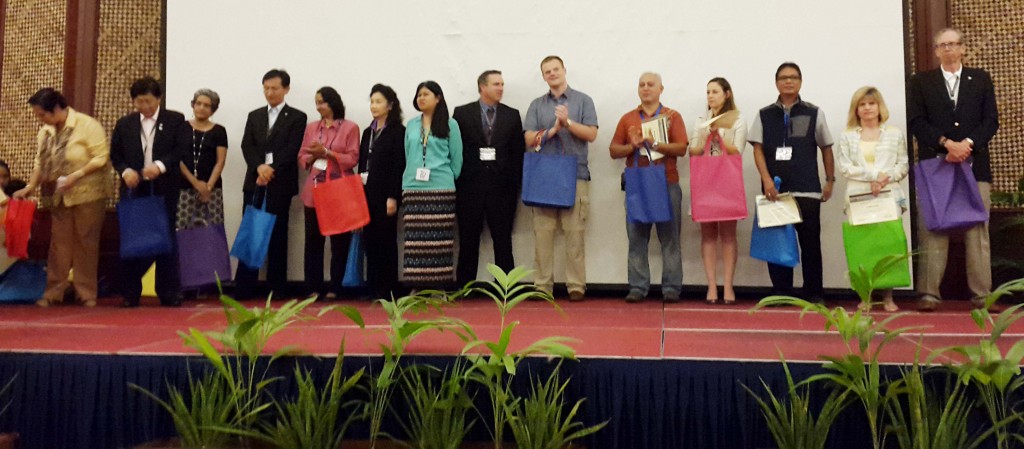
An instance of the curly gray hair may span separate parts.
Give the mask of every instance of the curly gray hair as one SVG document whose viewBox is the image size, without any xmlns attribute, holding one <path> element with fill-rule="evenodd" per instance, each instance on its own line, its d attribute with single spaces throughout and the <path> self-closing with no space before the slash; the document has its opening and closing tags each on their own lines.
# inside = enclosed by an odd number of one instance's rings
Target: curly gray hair
<svg viewBox="0 0 1024 449">
<path fill-rule="evenodd" d="M 211 103 L 211 111 L 216 112 L 219 106 L 220 98 L 218 94 L 214 91 L 210 89 L 206 88 L 201 88 L 194 93 L 191 103 L 193 107 L 197 99 L 201 96 L 205 96 L 209 98 Z"/>
</svg>

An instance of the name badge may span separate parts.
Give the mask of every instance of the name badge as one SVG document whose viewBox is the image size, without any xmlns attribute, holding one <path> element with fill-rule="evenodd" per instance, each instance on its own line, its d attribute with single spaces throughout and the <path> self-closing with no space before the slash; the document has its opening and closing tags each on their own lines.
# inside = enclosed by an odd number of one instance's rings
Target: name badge
<svg viewBox="0 0 1024 449">
<path fill-rule="evenodd" d="M 273 153 L 265 153 L 265 164 L 270 165 L 271 163 L 272 165 L 274 161 L 273 157 Z"/>
<path fill-rule="evenodd" d="M 484 147 L 480 149 L 480 161 L 496 161 L 496 149 L 492 147 Z"/>
<path fill-rule="evenodd" d="M 328 163 L 327 159 L 323 158 L 322 158 L 315 160 L 312 167 L 322 171 L 326 171 L 328 167 Z"/>
<path fill-rule="evenodd" d="M 423 182 L 429 181 L 430 177 L 430 169 L 423 167 L 417 169 L 415 177 L 415 180 Z"/>
<path fill-rule="evenodd" d="M 367 183 L 369 172 L 363 172 L 359 174 L 361 179 L 362 184 L 365 186 Z"/>
<path fill-rule="evenodd" d="M 776 151 L 775 159 L 778 161 L 788 161 L 792 159 L 793 151 L 792 147 L 785 146 L 787 147 L 778 147 Z"/>
</svg>

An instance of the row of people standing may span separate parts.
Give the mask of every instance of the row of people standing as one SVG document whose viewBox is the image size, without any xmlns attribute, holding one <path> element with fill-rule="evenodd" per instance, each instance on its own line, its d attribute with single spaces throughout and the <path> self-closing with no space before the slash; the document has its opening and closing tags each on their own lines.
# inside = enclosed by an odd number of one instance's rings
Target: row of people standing
<svg viewBox="0 0 1024 449">
<path fill-rule="evenodd" d="M 315 96 L 321 119 L 308 124 L 304 113 L 283 103 L 291 82 L 286 72 L 272 69 L 262 79 L 268 105 L 250 112 L 241 146 L 247 166 L 243 192 L 245 205 L 262 205 L 278 217 L 270 242 L 268 281 L 271 291 L 283 288 L 286 277 L 288 208 L 298 189 L 298 168 L 311 171 L 301 197 L 306 209 L 306 285 L 316 293 L 331 294 L 322 279 L 323 244 L 308 192 L 312 184 L 356 170 L 364 174 L 372 224 L 366 229 L 370 283 L 381 297 L 397 288 L 397 212 L 404 202 L 405 220 L 403 280 L 413 286 L 471 281 L 476 275 L 480 231 L 485 221 L 494 236 L 496 262 L 504 269 L 512 268 L 511 234 L 522 172 L 522 152 L 527 143 L 543 152 L 576 156 L 576 199 L 568 209 L 532 208 L 535 248 L 536 286 L 549 292 L 553 285 L 554 234 L 559 227 L 566 233 L 566 283 L 571 300 L 583 299 L 586 287 L 584 235 L 589 211 L 588 144 L 597 137 L 597 117 L 592 98 L 569 87 L 562 58 L 550 56 L 539 65 L 550 90 L 532 102 L 523 123 L 517 111 L 501 103 L 504 85 L 499 71 L 487 71 L 478 78 L 479 100 L 457 108 L 451 118 L 440 85 L 426 81 L 417 87 L 414 106 L 423 113 L 402 127 L 400 105 L 393 90 L 380 84 L 372 88 L 370 106 L 374 120 L 359 139 L 357 125 L 344 119 L 344 106 L 335 90 L 322 87 Z M 629 164 L 665 166 L 673 212 L 672 222 L 655 225 L 663 246 L 662 294 L 669 301 L 677 300 L 683 282 L 678 239 L 681 211 L 676 158 L 711 146 L 710 150 L 735 154 L 750 141 L 765 195 L 774 200 L 781 191 L 795 195 L 804 219 L 797 227 L 803 259 L 804 295 L 817 300 L 823 292 L 820 239 L 820 203 L 829 199 L 835 179 L 831 137 L 822 111 L 799 97 L 802 75 L 797 64 L 783 63 L 775 73 L 778 101 L 758 111 L 748 134 L 727 80 L 717 77 L 708 84 L 708 114 L 700 118 L 689 137 L 678 113 L 661 105 L 662 82 L 659 75 L 645 72 L 639 83 L 640 106 L 622 116 L 609 149 L 613 158 L 626 158 Z M 160 85 L 146 77 L 133 84 L 131 93 L 138 112 L 120 119 L 112 138 L 111 158 L 122 180 L 122 194 L 145 194 L 147 189 L 165 196 L 168 213 L 183 227 L 203 207 L 223 219 L 220 175 L 227 151 L 227 132 L 208 120 L 220 102 L 215 93 L 201 90 L 192 98 L 195 117 L 186 128 L 182 114 L 159 110 Z M 885 126 L 884 102 L 877 90 L 863 89 L 851 102 L 850 127 L 839 141 L 841 172 L 874 192 L 906 175 L 906 142 L 898 128 Z M 57 205 L 76 206 L 65 198 L 83 189 L 82 178 L 96 174 L 105 162 L 100 150 L 92 151 L 88 163 L 47 165 L 68 157 L 65 147 L 73 129 L 89 130 L 89 126 L 66 126 L 68 120 L 77 124 L 78 117 L 55 91 L 43 89 L 29 101 L 45 126 L 40 133 L 40 157 L 28 192 L 44 181 L 55 185 Z M 708 302 L 718 301 L 716 266 L 719 239 L 725 264 L 725 302 L 736 300 L 732 285 L 736 261 L 735 222 L 702 223 L 702 253 L 708 281 Z M 652 225 L 627 224 L 630 301 L 643 300 L 651 287 L 646 251 Z M 158 261 L 157 290 L 163 304 L 177 305 L 176 255 Z M 131 261 L 126 266 L 125 306 L 138 305 L 137 282 L 152 261 Z M 640 122 L 661 115 L 668 116 L 669 141 L 659 144 L 639 133 Z M 257 267 L 240 267 L 235 276 L 239 297 L 255 296 Z M 340 277 L 349 236 L 332 236 L 332 283 Z M 778 293 L 792 290 L 793 269 L 769 264 L 772 282 Z M 166 169 L 177 165 L 190 186 L 178 193 L 176 175 Z M 454 266 L 455 221 L 459 223 L 459 267 Z M 820 182 L 817 165 L 819 149 L 825 169 L 825 185 Z M 937 55 L 952 48 L 953 43 L 936 43 Z M 95 299 L 86 289 L 78 294 L 86 304 Z M 58 274 L 51 287 L 67 282 Z M 784 180 L 780 188 L 773 185 L 775 176 Z"/>
</svg>

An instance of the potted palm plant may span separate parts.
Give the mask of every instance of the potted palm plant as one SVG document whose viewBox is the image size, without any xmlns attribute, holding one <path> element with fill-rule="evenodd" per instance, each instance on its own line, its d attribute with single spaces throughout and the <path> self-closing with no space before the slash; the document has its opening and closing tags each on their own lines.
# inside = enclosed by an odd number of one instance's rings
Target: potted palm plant
<svg viewBox="0 0 1024 449">
<path fill-rule="evenodd" d="M 269 375 L 270 364 L 283 355 L 294 352 L 296 348 L 290 346 L 278 349 L 266 364 L 259 361 L 264 349 L 272 337 L 298 320 L 310 319 L 302 313 L 316 299 L 292 300 L 274 308 L 269 297 L 264 306 L 250 309 L 224 294 L 220 297 L 228 324 L 223 332 L 203 331 L 193 328 L 186 332 L 178 332 L 186 346 L 196 349 L 204 358 L 206 364 L 201 375 L 189 374 L 187 393 L 168 383 L 168 400 L 136 384 L 129 384 L 130 388 L 151 398 L 171 415 L 178 435 L 178 440 L 143 447 L 188 447 L 217 448 L 249 445 L 249 441 L 239 438 L 249 434 L 272 405 L 265 392 L 268 386 L 280 379 Z"/>
<path fill-rule="evenodd" d="M 588 427 L 576 418 L 584 399 L 579 400 L 566 410 L 565 392 L 570 380 L 560 381 L 558 367 L 543 382 L 539 377 L 531 380 L 530 393 L 525 397 L 517 398 L 509 402 L 504 410 L 518 449 L 561 449 L 572 448 L 574 442 L 597 432 L 607 425 L 607 421 Z"/>
</svg>

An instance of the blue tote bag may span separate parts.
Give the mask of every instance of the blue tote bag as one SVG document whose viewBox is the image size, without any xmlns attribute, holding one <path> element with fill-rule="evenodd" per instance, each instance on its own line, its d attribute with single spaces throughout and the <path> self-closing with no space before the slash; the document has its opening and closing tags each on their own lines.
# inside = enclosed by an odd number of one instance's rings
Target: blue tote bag
<svg viewBox="0 0 1024 449">
<path fill-rule="evenodd" d="M 759 227 L 755 212 L 751 237 L 750 257 L 773 264 L 794 268 L 799 264 L 800 258 L 796 232 L 793 224 L 764 228 Z"/>
<path fill-rule="evenodd" d="M 352 235 L 349 248 L 344 275 L 342 282 L 342 287 L 349 287 L 353 288 L 365 286 L 364 271 L 364 257 L 363 246 L 361 237 L 362 231 L 354 231 Z"/>
<path fill-rule="evenodd" d="M 252 269 L 259 269 L 265 262 L 269 249 L 269 244 L 274 225 L 276 221 L 276 215 L 268 213 L 266 209 L 266 194 L 259 208 L 252 205 L 247 205 L 244 211 L 243 218 L 231 250 L 230 255 L 238 259 L 240 263 Z"/>
<path fill-rule="evenodd" d="M 538 151 L 527 151 L 524 155 L 523 167 L 522 198 L 524 204 L 528 206 L 568 209 L 573 207 L 575 202 L 576 186 L 577 158 L 573 155 L 565 155 L 560 138 L 553 139 L 561 151 L 561 154 L 549 154 Z"/>
<path fill-rule="evenodd" d="M 46 272 L 43 264 L 26 260 L 19 260 L 13 264 L 4 272 L 0 276 L 0 303 L 31 303 L 43 297 L 46 281 Z"/>
<path fill-rule="evenodd" d="M 120 232 L 120 258 L 125 259 L 142 259 L 151 258 L 171 253 L 173 249 L 173 242 L 163 196 L 154 196 L 151 184 L 151 195 L 137 198 L 132 195 L 133 189 L 129 189 L 127 195 L 121 198 L 117 205 L 117 209 Z"/>
<path fill-rule="evenodd" d="M 644 168 L 639 166 L 640 153 L 638 149 L 633 156 L 634 164 L 625 169 L 624 178 L 625 184 L 627 220 L 631 223 L 660 223 L 672 220 L 672 209 L 668 190 L 667 179 L 664 166 L 652 163 Z M 650 161 L 650 153 L 648 149 L 648 157 Z"/>
</svg>

